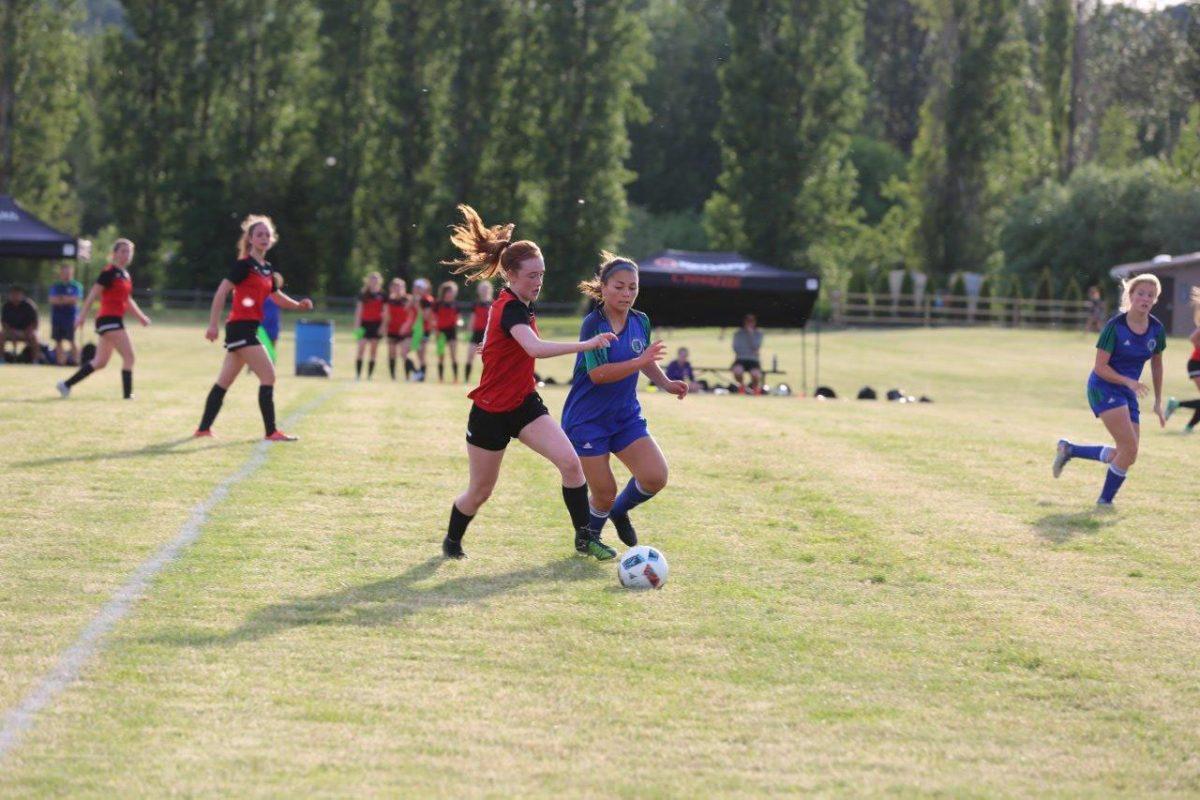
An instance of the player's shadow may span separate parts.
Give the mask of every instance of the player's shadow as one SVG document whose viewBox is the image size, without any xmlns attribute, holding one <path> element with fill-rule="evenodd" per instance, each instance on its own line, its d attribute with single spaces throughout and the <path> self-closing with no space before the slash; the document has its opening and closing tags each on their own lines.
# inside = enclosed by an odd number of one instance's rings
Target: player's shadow
<svg viewBox="0 0 1200 800">
<path fill-rule="evenodd" d="M 11 463 L 11 467 L 33 468 L 58 465 L 68 463 L 83 463 L 104 460 L 191 454 L 207 450 L 251 444 L 259 440 L 252 439 L 224 441 L 186 449 L 180 449 L 182 445 L 195 440 L 192 435 L 164 442 L 150 444 L 140 448 L 121 451 L 101 451 L 84 454 L 69 454 L 29 460 Z"/>
<path fill-rule="evenodd" d="M 416 585 L 434 576 L 445 562 L 443 557 L 435 555 L 398 576 L 334 592 L 310 596 L 270 605 L 252 613 L 239 627 L 223 635 L 170 634 L 156 639 L 186 646 L 230 645 L 270 637 L 291 629 L 315 625 L 380 626 L 395 625 L 423 611 L 477 604 L 532 583 L 561 583 L 596 579 L 600 574 L 596 562 L 571 556 L 540 565 L 497 574 L 464 575 L 427 586 Z"/>
<path fill-rule="evenodd" d="M 1114 512 L 1090 509 L 1081 511 L 1048 514 L 1034 521 L 1034 525 L 1040 537 L 1055 544 L 1062 544 L 1081 534 L 1095 534 L 1116 522 Z"/>
</svg>

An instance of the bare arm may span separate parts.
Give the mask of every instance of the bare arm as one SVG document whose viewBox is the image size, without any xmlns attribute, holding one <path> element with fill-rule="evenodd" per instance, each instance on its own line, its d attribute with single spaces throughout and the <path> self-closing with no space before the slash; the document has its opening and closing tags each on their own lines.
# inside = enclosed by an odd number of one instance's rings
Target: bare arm
<svg viewBox="0 0 1200 800">
<path fill-rule="evenodd" d="M 654 380 L 651 372 L 647 371 L 649 367 L 657 368 L 656 362 L 662 358 L 666 346 L 660 341 L 648 347 L 636 358 L 621 362 L 603 364 L 592 369 L 588 373 L 589 379 L 596 384 L 605 384 L 619 381 L 636 372 L 645 372 L 650 379 Z"/>
<path fill-rule="evenodd" d="M 206 338 L 211 341 L 215 341 L 217 337 L 219 315 L 223 311 L 228 294 L 232 291 L 234 284 L 227 279 L 223 279 L 214 294 L 210 309 L 210 318 L 208 327 L 206 331 Z"/>
<path fill-rule="evenodd" d="M 1161 353 L 1156 353 L 1151 359 L 1151 368 L 1152 380 L 1155 402 L 1156 406 L 1160 404 L 1162 395 L 1163 377 L 1163 359 Z"/>
<path fill-rule="evenodd" d="M 1189 338 L 1191 342 L 1195 348 L 1200 348 L 1200 328 L 1197 328 Z"/>
<path fill-rule="evenodd" d="M 546 358 L 592 350 L 601 347 L 606 347 L 617 338 L 613 333 L 603 333 L 584 341 L 572 342 L 557 342 L 542 340 L 530 325 L 516 325 L 511 328 L 510 334 L 532 358 Z"/>
<path fill-rule="evenodd" d="M 362 300 L 356 302 L 354 316 L 353 328 L 357 329 L 357 328 L 361 327 Z"/>
<path fill-rule="evenodd" d="M 135 315 L 144 326 L 148 326 L 151 322 L 149 317 L 142 311 L 131 295 L 128 300 L 128 306 L 131 308 Z"/>
<path fill-rule="evenodd" d="M 1094 370 L 1095 374 L 1101 379 L 1111 383 L 1126 387 L 1140 395 L 1144 395 L 1148 388 L 1140 382 L 1120 375 L 1108 364 L 1112 354 L 1102 349 L 1097 349 Z"/>
<path fill-rule="evenodd" d="M 311 299 L 296 300 L 279 290 L 272 293 L 271 298 L 282 308 L 290 310 L 302 309 L 303 310 L 309 310 L 313 308 Z M 356 320 L 358 316 L 358 312 L 356 310 Z M 359 307 L 362 307 L 360 302 Z"/>
<path fill-rule="evenodd" d="M 93 284 L 85 298 L 82 302 L 80 308 L 80 312 L 76 323 L 76 327 L 82 327 L 85 321 L 91 305 L 100 291 L 100 289 L 97 284 Z"/>
</svg>

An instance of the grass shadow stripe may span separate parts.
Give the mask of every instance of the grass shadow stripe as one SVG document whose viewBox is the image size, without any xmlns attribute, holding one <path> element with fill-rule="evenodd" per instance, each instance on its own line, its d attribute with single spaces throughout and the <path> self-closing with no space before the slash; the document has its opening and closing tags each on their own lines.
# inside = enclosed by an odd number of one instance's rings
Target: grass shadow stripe
<svg viewBox="0 0 1200 800">
<path fill-rule="evenodd" d="M 182 553 L 197 540 L 210 513 L 227 498 L 233 487 L 250 477 L 266 463 L 268 449 L 273 443 L 263 440 L 255 445 L 250 456 L 240 468 L 217 484 L 206 498 L 194 507 L 175 538 L 162 546 L 150 557 L 141 563 L 88 624 L 72 644 L 58 658 L 54 666 L 17 705 L 6 713 L 0 726 L 0 763 L 20 742 L 33 725 L 36 715 L 79 678 L 88 661 L 97 653 L 104 639 L 129 612 L 137 600 L 144 595 L 150 584 L 161 571 L 179 558 Z M 294 425 L 328 399 L 334 393 L 331 389 L 295 411 L 285 421 L 285 425 Z"/>
</svg>

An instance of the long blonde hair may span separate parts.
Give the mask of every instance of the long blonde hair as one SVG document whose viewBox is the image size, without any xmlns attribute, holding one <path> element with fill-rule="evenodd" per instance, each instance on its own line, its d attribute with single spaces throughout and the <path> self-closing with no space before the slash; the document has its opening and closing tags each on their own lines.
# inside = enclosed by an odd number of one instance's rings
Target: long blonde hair
<svg viewBox="0 0 1200 800">
<path fill-rule="evenodd" d="M 632 259 L 616 255 L 607 251 L 601 251 L 602 262 L 593 278 L 580 282 L 577 287 L 584 295 L 598 302 L 602 302 L 602 287 L 616 266 L 621 265 L 632 267 L 636 274 L 639 270 L 638 265 Z"/>
<path fill-rule="evenodd" d="M 361 291 L 364 293 L 368 290 L 372 279 L 378 280 L 382 289 L 382 275 L 377 271 L 372 271 L 364 277 Z"/>
<path fill-rule="evenodd" d="M 1123 287 L 1123 291 L 1120 304 L 1120 311 L 1125 312 L 1129 310 L 1131 306 L 1131 293 L 1137 285 L 1145 283 L 1155 286 L 1155 295 L 1156 299 L 1161 295 L 1162 289 L 1160 281 L 1155 275 L 1145 273 L 1131 278 L 1122 282 Z"/>
<path fill-rule="evenodd" d="M 463 222 L 452 227 L 451 242 L 462 254 L 462 258 L 441 262 L 451 267 L 454 274 L 464 275 L 467 283 L 480 280 L 489 280 L 501 272 L 516 273 L 523 260 L 542 255 L 538 245 L 528 240 L 512 240 L 515 224 L 509 223 L 487 227 L 477 212 L 468 205 L 462 204 L 457 207 L 463 217 Z"/>
<path fill-rule="evenodd" d="M 266 225 L 271 235 L 270 243 L 268 249 L 275 246 L 278 241 L 277 230 L 271 218 L 265 215 L 250 214 L 241 222 L 241 229 L 242 233 L 238 241 L 238 256 L 240 260 L 249 256 L 251 249 L 250 238 L 252 230 L 260 223 Z"/>
</svg>

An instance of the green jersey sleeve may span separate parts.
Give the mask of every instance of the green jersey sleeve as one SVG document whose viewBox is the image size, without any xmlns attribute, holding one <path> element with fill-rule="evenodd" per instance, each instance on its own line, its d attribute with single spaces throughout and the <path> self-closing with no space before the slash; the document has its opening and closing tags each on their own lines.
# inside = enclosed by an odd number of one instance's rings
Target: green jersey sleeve
<svg viewBox="0 0 1200 800">
<path fill-rule="evenodd" d="M 1102 330 L 1096 345 L 1097 349 L 1108 352 L 1110 355 L 1115 352 L 1117 343 L 1116 320 L 1108 322 Z"/>
</svg>

